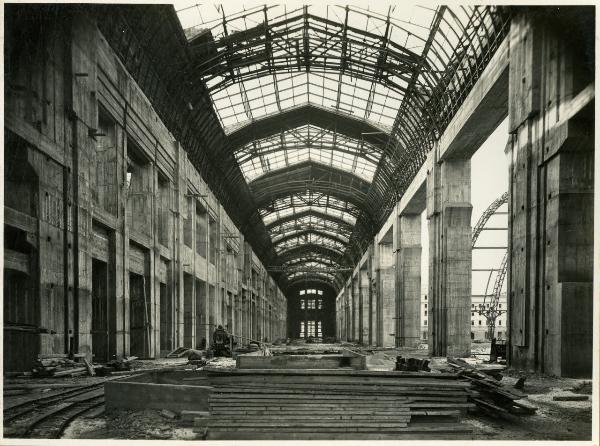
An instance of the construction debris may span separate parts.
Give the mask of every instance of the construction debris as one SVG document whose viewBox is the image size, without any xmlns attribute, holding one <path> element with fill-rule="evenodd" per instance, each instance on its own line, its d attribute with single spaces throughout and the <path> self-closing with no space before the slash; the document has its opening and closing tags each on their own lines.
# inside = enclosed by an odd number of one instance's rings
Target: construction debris
<svg viewBox="0 0 600 446">
<path fill-rule="evenodd" d="M 132 365 L 134 360 L 138 359 L 135 355 L 130 357 L 114 359 L 110 361 L 103 365 L 95 366 L 94 367 L 95 372 L 100 376 L 104 376 L 111 375 L 117 372 L 129 371 L 133 369 Z"/>
<path fill-rule="evenodd" d="M 162 409 L 160 412 L 160 415 L 165 418 L 169 419 L 173 419 L 177 418 L 177 414 L 174 412 L 166 409 Z"/>
<path fill-rule="evenodd" d="M 396 364 L 395 371 L 421 371 L 430 372 L 431 370 L 429 367 L 429 360 L 422 359 L 416 358 L 404 358 L 401 356 L 397 356 L 396 360 Z"/>
<path fill-rule="evenodd" d="M 475 403 L 477 407 L 487 413 L 495 415 L 500 414 L 534 414 L 537 408 L 516 401 L 527 397 L 526 394 L 517 389 L 504 387 L 498 382 L 499 369 L 488 367 L 480 369 L 460 359 L 447 357 L 448 364 L 451 368 L 458 376 L 467 380 L 471 383 L 472 389 L 478 393 L 469 396 L 469 400 Z"/>
<path fill-rule="evenodd" d="M 169 358 L 179 358 L 187 356 L 187 354 L 190 349 L 190 348 L 183 347 L 179 347 L 169 353 L 166 357 Z"/>
<path fill-rule="evenodd" d="M 516 389 L 521 390 L 523 390 L 526 378 L 525 376 L 520 376 L 517 381 L 514 385 L 513 387 Z"/>
<path fill-rule="evenodd" d="M 45 358 L 40 356 L 35 361 L 31 371 L 32 376 L 37 377 L 53 377 L 68 376 L 70 377 L 83 375 L 89 373 L 86 365 L 65 357 Z"/>
<path fill-rule="evenodd" d="M 273 438 L 282 439 L 351 438 L 355 435 L 375 435 L 382 439 L 425 433 L 462 434 L 470 432 L 470 428 L 460 423 L 460 415 L 475 405 L 468 402 L 469 384 L 457 379 L 457 375 L 440 373 L 347 370 L 337 369 L 324 370 L 272 369 L 217 369 L 205 368 L 213 390 L 209 399 L 209 417 L 195 419 L 195 427 L 203 429 L 208 428 L 208 439 L 260 439 Z"/>
</svg>

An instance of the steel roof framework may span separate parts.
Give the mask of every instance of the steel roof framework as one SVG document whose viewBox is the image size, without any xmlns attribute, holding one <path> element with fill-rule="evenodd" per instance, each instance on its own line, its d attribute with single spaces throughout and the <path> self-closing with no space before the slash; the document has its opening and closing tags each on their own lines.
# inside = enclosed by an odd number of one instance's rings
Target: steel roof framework
<svg viewBox="0 0 600 446">
<path fill-rule="evenodd" d="M 191 46 L 198 55 L 185 69 L 189 77 L 201 79 L 229 141 L 236 161 L 250 189 L 279 259 L 305 242 L 312 246 L 322 243 L 345 258 L 357 259 L 423 162 L 427 153 L 461 104 L 506 33 L 508 18 L 502 8 L 473 6 L 452 9 L 442 6 L 435 8 L 414 6 L 408 16 L 403 6 L 390 7 L 384 11 L 366 10 L 353 6 L 312 5 L 290 11 L 280 5 L 256 7 L 228 15 L 222 5 L 211 15 L 204 13 L 201 26 L 185 30 Z M 338 232 L 337 242 L 331 239 L 330 221 L 292 217 L 307 212 L 319 213 L 353 226 L 353 232 Z M 295 222 L 273 229 L 278 221 L 290 221 Z M 312 110 L 323 116 L 312 118 L 306 110 Z M 327 119 L 326 115 L 335 117 L 336 125 Z M 210 29 L 211 38 L 206 39 L 206 29 Z M 297 280 L 296 276 L 288 274 L 288 280 Z M 362 131 L 351 130 L 362 125 Z"/>
</svg>

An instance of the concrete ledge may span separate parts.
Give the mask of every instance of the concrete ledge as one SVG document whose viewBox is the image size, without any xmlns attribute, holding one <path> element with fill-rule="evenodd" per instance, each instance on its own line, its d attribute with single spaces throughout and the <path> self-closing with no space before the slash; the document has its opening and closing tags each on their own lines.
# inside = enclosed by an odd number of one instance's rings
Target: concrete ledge
<svg viewBox="0 0 600 446">
<path fill-rule="evenodd" d="M 236 367 L 239 369 L 334 369 L 342 367 L 350 367 L 356 370 L 366 370 L 366 357 L 356 355 L 352 356 L 345 354 L 343 355 L 287 355 L 267 356 L 241 355 L 236 358 Z"/>
<path fill-rule="evenodd" d="M 201 411 L 208 411 L 208 397 L 213 387 L 203 386 L 180 384 L 160 384 L 149 382 L 115 381 L 105 382 L 105 402 L 107 410 L 119 408 L 126 409 L 165 409 L 177 412 L 184 410 Z"/>
</svg>

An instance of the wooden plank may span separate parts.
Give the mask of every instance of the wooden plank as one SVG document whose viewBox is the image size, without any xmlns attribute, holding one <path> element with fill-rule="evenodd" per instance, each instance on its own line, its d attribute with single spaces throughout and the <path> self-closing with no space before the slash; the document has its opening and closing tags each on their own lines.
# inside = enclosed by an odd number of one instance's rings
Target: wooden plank
<svg viewBox="0 0 600 446">
<path fill-rule="evenodd" d="M 264 404 L 294 404 L 303 403 L 315 405 L 323 404 L 336 405 L 342 404 L 364 406 L 365 402 L 361 399 L 336 399 L 334 400 L 326 398 L 292 398 L 286 399 L 268 398 L 267 397 L 254 400 L 251 399 L 247 400 L 237 398 L 209 399 L 209 404 L 214 405 L 222 404 L 229 405 L 241 405 Z M 368 403 L 370 404 L 379 406 L 382 405 L 389 405 L 401 407 L 410 404 L 412 404 L 410 400 L 404 401 L 384 400 L 386 401 L 373 401 Z"/>
<path fill-rule="evenodd" d="M 420 378 L 439 379 L 453 381 L 457 381 L 457 375 L 450 373 L 412 372 L 388 371 L 360 370 L 320 369 L 304 369 L 300 370 L 292 369 L 284 370 L 278 369 L 274 370 L 270 369 L 254 369 L 250 370 L 238 369 L 222 369 L 211 367 L 206 367 L 202 370 L 210 375 L 219 375 L 223 376 L 234 375 L 278 375 L 289 376 L 293 375 L 300 376 L 325 376 L 332 375 L 353 376 L 376 377 L 415 378 Z"/>
<path fill-rule="evenodd" d="M 240 383 L 260 383 L 301 384 L 309 385 L 316 384 L 335 384 L 356 385 L 373 384 L 391 386 L 407 386 L 411 385 L 418 386 L 429 385 L 441 387 L 470 387 L 462 380 L 438 380 L 422 378 L 421 379 L 406 377 L 408 378 L 397 379 L 390 377 L 367 377 L 319 376 L 296 376 L 262 375 L 250 377 L 246 376 L 234 377 L 215 377 L 209 375 L 209 381 L 224 385 Z"/>
<path fill-rule="evenodd" d="M 339 426 L 343 424 L 353 426 L 360 426 L 372 424 L 401 423 L 411 423 L 411 416 L 403 417 L 385 416 L 374 418 L 370 418 L 366 415 L 346 417 L 347 418 L 331 417 L 327 418 L 323 417 L 315 418 L 308 415 L 304 417 L 296 417 L 292 414 L 286 417 L 278 417 L 274 413 L 269 415 L 239 416 L 228 418 L 220 416 L 212 418 L 221 418 L 223 425 L 227 425 L 241 427 L 238 423 L 242 421 L 247 424 L 261 426 L 267 423 L 273 423 L 285 426 L 294 423 L 301 423 L 315 425 L 315 422 L 321 422 L 325 425 L 332 425 Z M 453 417 L 448 417 L 449 422 L 457 419 Z M 208 425 L 203 420 L 198 422 L 204 425 Z"/>
<path fill-rule="evenodd" d="M 215 389 L 214 394 L 237 393 L 297 393 L 301 392 L 316 393 L 338 393 L 355 394 L 359 393 L 363 394 L 386 395 L 411 394 L 449 396 L 465 396 L 469 394 L 464 390 L 453 390 L 438 389 L 427 387 L 413 387 L 377 388 L 363 387 L 350 388 L 343 386 L 318 386 L 309 389 L 303 386 L 292 386 L 288 387 L 275 385 L 271 388 L 253 385 L 245 385 L 221 387 L 213 383 Z"/>
<path fill-rule="evenodd" d="M 392 415 L 398 416 L 406 414 L 424 416 L 428 411 L 399 411 L 392 409 L 382 409 L 373 411 L 349 410 L 313 410 L 313 408 L 271 409 L 267 407 L 263 409 L 250 409 L 246 410 L 240 409 L 225 409 L 211 410 L 210 415 L 237 416 L 256 416 L 270 415 L 274 414 L 282 417 L 288 415 L 294 416 L 311 415 L 312 417 L 324 415 L 324 416 L 333 415 L 369 416 Z M 439 410 L 440 414 L 450 414 L 456 412 L 449 410 L 445 411 Z"/>
<path fill-rule="evenodd" d="M 471 429 L 464 425 L 453 425 L 449 424 L 429 426 L 424 424 L 416 426 L 409 426 L 399 429 L 396 427 L 384 427 L 378 428 L 374 432 L 382 431 L 393 432 L 397 432 L 430 433 L 434 432 L 449 433 L 455 432 L 470 433 Z M 253 427 L 246 427 L 234 430 L 236 433 L 245 431 L 250 432 L 272 431 L 283 432 L 315 432 L 315 428 L 307 427 L 255 426 Z M 339 432 L 343 433 L 350 432 L 366 432 L 373 431 L 374 427 L 367 427 L 363 428 L 359 427 L 350 428 L 342 427 L 336 427 L 331 425 L 318 430 L 321 432 Z M 209 429 L 211 431 L 227 430 L 232 433 L 231 425 L 227 426 L 216 426 Z"/>
<path fill-rule="evenodd" d="M 446 392 L 442 393 L 438 392 L 419 389 L 414 389 L 400 390 L 391 392 L 357 391 L 350 392 L 343 389 L 335 389 L 311 390 L 295 389 L 291 390 L 281 389 L 275 389 L 271 391 L 249 388 L 241 388 L 237 391 L 215 391 L 211 392 L 211 396 L 218 397 L 222 397 L 240 395 L 246 395 L 246 398 L 259 397 L 266 395 L 270 395 L 283 398 L 287 395 L 321 395 L 342 396 L 346 395 L 355 398 L 376 398 L 391 399 L 412 398 L 422 396 L 432 398 L 468 398 L 469 394 L 462 392 Z"/>
<path fill-rule="evenodd" d="M 326 401 L 320 401 L 316 403 L 306 400 L 297 400 L 288 402 L 275 400 L 262 400 L 261 402 L 251 403 L 245 403 L 233 400 L 229 400 L 219 403 L 209 402 L 209 408 L 240 407 L 247 408 L 271 406 L 275 407 L 305 405 L 308 407 L 324 406 L 334 410 L 341 405 L 344 405 L 350 408 L 362 407 L 360 403 L 354 403 L 345 401 L 341 401 L 337 404 L 326 404 Z M 374 403 L 370 406 L 374 408 L 393 408 L 399 410 L 406 408 L 414 407 L 415 404 L 439 404 L 443 405 L 468 404 L 466 403 L 403 403 L 399 404 L 387 403 Z M 362 404 L 364 407 L 364 402 Z"/>
<path fill-rule="evenodd" d="M 314 431 L 318 431 L 322 429 L 331 429 L 331 422 L 320 423 L 313 420 L 306 422 L 288 422 L 264 421 L 259 423 L 261 428 L 277 428 L 281 427 L 288 428 L 308 428 Z M 337 420 L 336 423 L 340 429 L 354 431 L 355 429 L 392 428 L 404 428 L 408 426 L 407 422 L 387 423 L 379 423 L 375 422 L 367 424 L 361 424 L 357 426 L 353 420 L 348 420 L 347 424 L 341 420 Z M 227 427 L 232 428 L 234 422 L 235 428 L 250 427 L 256 426 L 257 422 L 253 420 L 248 422 L 241 420 L 229 420 L 225 421 L 209 420 L 209 421 L 196 424 L 196 421 L 194 426 L 223 427 Z"/>
<path fill-rule="evenodd" d="M 290 432 L 269 432 L 252 431 L 250 432 L 246 430 L 233 432 L 220 430 L 213 430 L 208 433 L 207 440 L 244 440 L 248 441 L 273 440 L 301 441 L 320 440 L 340 440 L 363 441 L 373 441 L 377 440 L 386 441 L 395 441 L 402 440 L 406 441 L 423 439 L 423 433 L 416 433 L 404 430 L 399 432 L 384 433 L 380 432 L 358 432 L 348 433 L 344 432 L 334 433 Z M 466 432 L 438 433 L 427 433 L 427 440 L 439 440 L 444 441 L 450 438 L 461 439 L 469 439 L 471 430 Z"/>
<path fill-rule="evenodd" d="M 463 381 L 449 382 L 430 380 L 413 381 L 401 380 L 397 382 L 373 380 L 369 381 L 351 381 L 321 380 L 317 378 L 313 380 L 306 381 L 294 380 L 283 380 L 275 378 L 272 381 L 263 379 L 251 380 L 240 379 L 233 382 L 215 380 L 211 379 L 208 381 L 222 387 L 226 387 L 230 385 L 256 385 L 260 384 L 269 385 L 289 385 L 320 386 L 335 385 L 358 386 L 366 386 L 370 385 L 385 386 L 386 388 L 401 387 L 428 387 L 442 390 L 451 388 L 454 389 L 464 389 L 470 387 L 469 383 Z"/>
</svg>

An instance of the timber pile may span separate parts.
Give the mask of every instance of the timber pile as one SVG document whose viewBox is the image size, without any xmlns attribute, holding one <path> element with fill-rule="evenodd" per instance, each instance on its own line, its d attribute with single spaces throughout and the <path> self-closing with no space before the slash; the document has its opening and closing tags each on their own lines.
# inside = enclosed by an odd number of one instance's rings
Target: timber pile
<svg viewBox="0 0 600 446">
<path fill-rule="evenodd" d="M 223 369 L 205 368 L 213 390 L 209 398 L 209 417 L 195 420 L 195 426 L 207 430 L 208 439 L 377 439 L 449 437 L 447 436 L 468 434 L 471 430 L 460 423 L 460 415 L 475 405 L 467 401 L 469 384 L 461 381 L 453 374 L 435 374 L 419 372 L 363 371 L 334 369 L 326 370 L 268 369 Z"/>
<path fill-rule="evenodd" d="M 84 375 L 88 375 L 88 369 L 86 365 L 67 358 L 56 357 L 50 358 L 39 357 L 35 360 L 31 372 L 34 377 L 59 377 L 66 376 L 70 377 Z"/>
<path fill-rule="evenodd" d="M 497 368 L 486 368 L 480 369 L 460 359 L 447 357 L 448 364 L 453 370 L 457 376 L 470 382 L 472 387 L 478 394 L 469 397 L 472 402 L 476 404 L 478 408 L 491 415 L 524 414 L 533 414 L 538 409 L 518 401 L 528 396 L 526 394 L 517 389 L 503 386 L 499 381 L 501 377 Z"/>
</svg>

